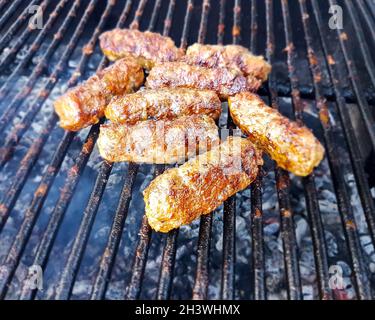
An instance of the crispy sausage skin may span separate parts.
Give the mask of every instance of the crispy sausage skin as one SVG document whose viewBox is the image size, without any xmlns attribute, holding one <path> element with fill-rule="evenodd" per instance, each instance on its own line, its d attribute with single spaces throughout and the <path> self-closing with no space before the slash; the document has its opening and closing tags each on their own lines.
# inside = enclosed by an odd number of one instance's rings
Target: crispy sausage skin
<svg viewBox="0 0 375 320">
<path fill-rule="evenodd" d="M 173 120 L 149 120 L 139 122 L 133 125 L 123 124 L 116 124 L 102 125 L 100 131 L 98 142 L 99 151 L 102 157 L 111 162 L 130 161 L 140 163 L 172 164 L 182 162 L 191 157 L 196 155 L 197 151 L 204 152 L 219 144 L 220 141 L 218 133 L 218 129 L 213 119 L 204 115 L 195 115 L 191 116 L 186 116 Z"/>
<path fill-rule="evenodd" d="M 211 69 L 200 66 L 193 66 L 183 62 L 167 62 L 165 63 L 157 64 L 150 72 L 147 78 L 146 86 L 153 89 L 166 87 L 175 88 L 179 87 L 214 90 L 218 94 L 220 98 L 224 100 L 237 93 L 245 91 L 257 91 L 261 85 L 261 81 L 251 76 L 247 77 L 243 76 L 238 70 L 225 68 L 215 68 Z"/>
<path fill-rule="evenodd" d="M 146 69 L 151 69 L 156 62 L 175 61 L 180 59 L 184 55 L 184 51 L 176 47 L 174 42 L 171 38 L 155 33 L 147 31 L 145 33 L 138 30 L 126 29 L 117 29 L 119 28 L 103 33 L 100 37 L 100 45 L 103 52 L 109 59 L 113 61 L 130 55 L 136 58 L 139 63 Z"/>
<path fill-rule="evenodd" d="M 104 116 L 104 111 L 107 105 L 110 101 L 113 95 L 117 95 L 131 92 L 141 86 L 144 80 L 144 75 L 142 67 L 133 59 L 123 59 L 118 61 L 109 67 L 99 72 L 83 83 L 69 90 L 54 102 L 55 111 L 60 118 L 60 126 L 66 130 L 76 131 L 98 122 L 100 118 Z"/>
<path fill-rule="evenodd" d="M 231 115 L 235 123 L 260 148 L 269 154 L 271 158 L 275 160 L 278 166 L 299 176 L 306 176 L 310 174 L 316 166 L 318 166 L 324 156 L 324 148 L 309 129 L 298 124 L 281 115 L 278 111 L 266 105 L 260 97 L 254 94 L 248 93 L 242 93 L 228 99 L 228 102 Z"/>
<path fill-rule="evenodd" d="M 164 119 L 173 119 L 184 115 L 205 114 L 216 120 L 221 115 L 221 102 L 215 92 L 206 90 L 201 90 L 181 88 L 174 89 L 164 88 L 156 90 L 146 90 L 131 94 L 115 97 L 112 100 L 105 110 L 105 117 L 115 123 L 124 123 L 133 124 L 139 121 L 143 121 L 151 118 L 155 120 Z"/>
<path fill-rule="evenodd" d="M 261 56 L 255 56 L 247 49 L 242 46 L 236 45 L 205 45 L 196 43 L 188 47 L 186 54 L 186 56 L 182 59 L 189 64 L 194 65 L 199 65 L 205 67 L 212 68 L 223 67 L 235 69 L 239 69 L 245 76 L 251 76 L 261 80 L 262 81 L 266 81 L 271 70 L 271 65 Z"/>
<path fill-rule="evenodd" d="M 200 216 L 211 212 L 222 204 L 226 199 L 250 185 L 258 173 L 258 166 L 263 163 L 261 154 L 255 147 L 250 140 L 237 137 L 229 137 L 223 143 L 204 154 L 200 155 L 177 168 L 170 169 L 154 179 L 144 191 L 145 211 L 150 225 L 155 231 L 167 232 L 184 224 L 188 224 Z"/>
</svg>

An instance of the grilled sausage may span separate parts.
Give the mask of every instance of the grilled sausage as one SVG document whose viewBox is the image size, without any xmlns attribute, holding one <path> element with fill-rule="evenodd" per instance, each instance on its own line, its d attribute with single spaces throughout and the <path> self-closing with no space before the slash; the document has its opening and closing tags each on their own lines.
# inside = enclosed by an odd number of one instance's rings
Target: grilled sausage
<svg viewBox="0 0 375 320">
<path fill-rule="evenodd" d="M 210 68 L 224 67 L 236 69 L 240 70 L 245 76 L 252 76 L 262 81 L 266 81 L 271 70 L 270 64 L 266 62 L 262 56 L 255 56 L 247 49 L 238 45 L 205 45 L 196 43 L 189 47 L 188 47 L 184 61 L 192 65 L 198 65 Z"/>
<path fill-rule="evenodd" d="M 143 121 L 151 118 L 156 120 L 163 119 L 173 119 L 184 115 L 205 114 L 217 120 L 221 113 L 221 102 L 217 95 L 212 91 L 181 88 L 175 89 L 163 88 L 165 89 L 139 91 L 139 92 L 113 98 L 105 111 L 105 117 L 115 123 L 135 123 L 138 121 Z"/>
<path fill-rule="evenodd" d="M 299 176 L 307 176 L 313 171 L 314 167 L 318 166 L 324 156 L 324 148 L 309 129 L 289 120 L 274 109 L 266 105 L 260 97 L 254 94 L 248 93 L 242 93 L 228 99 L 228 102 L 231 115 L 235 123 L 243 132 L 247 134 L 252 141 L 258 145 L 258 147 L 268 153 L 276 162 L 280 167 L 293 173 Z"/>
<path fill-rule="evenodd" d="M 144 75 L 143 70 L 139 64 L 133 59 L 121 59 L 111 66 L 99 72 L 83 83 L 71 89 L 55 101 L 54 106 L 56 112 L 60 118 L 60 126 L 65 129 L 75 131 L 79 130 L 87 126 L 97 123 L 102 116 L 103 118 L 105 108 L 110 101 L 113 95 L 117 95 L 132 92 L 142 84 L 144 80 Z"/>
<path fill-rule="evenodd" d="M 155 231 L 167 232 L 184 224 L 190 223 L 195 219 L 204 214 L 208 214 L 221 205 L 226 199 L 250 185 L 258 173 L 258 166 L 263 163 L 261 154 L 254 146 L 250 140 L 237 137 L 228 137 L 226 141 L 204 154 L 200 155 L 177 168 L 170 169 L 154 179 L 144 191 L 145 211 L 150 225 Z"/>
<path fill-rule="evenodd" d="M 218 129 L 213 119 L 204 115 L 196 115 L 183 117 L 173 120 L 161 120 L 157 121 L 153 120 L 142 121 L 132 125 L 117 124 L 101 125 L 100 134 L 98 140 L 98 146 L 101 156 L 105 159 L 111 162 L 131 161 L 141 163 L 146 163 L 169 164 L 181 162 L 195 155 L 197 151 L 204 152 L 219 144 Z"/>
<path fill-rule="evenodd" d="M 251 76 L 245 78 L 239 70 L 224 68 L 214 68 L 212 69 L 199 66 L 192 66 L 184 62 L 168 62 L 155 65 L 155 67 L 151 70 L 147 79 L 146 86 L 153 89 L 167 87 L 175 88 L 179 87 L 214 90 L 222 100 L 227 98 L 227 97 L 243 91 L 257 91 L 261 85 L 261 81 Z"/>
<path fill-rule="evenodd" d="M 115 29 L 104 33 L 100 37 L 100 45 L 103 52 L 109 59 L 113 61 L 130 55 L 136 58 L 141 65 L 146 69 L 151 69 L 156 62 L 174 61 L 178 60 L 183 56 L 184 52 L 183 50 L 176 47 L 174 42 L 171 38 L 147 31 L 145 33 L 138 30 L 124 29 Z"/>
</svg>

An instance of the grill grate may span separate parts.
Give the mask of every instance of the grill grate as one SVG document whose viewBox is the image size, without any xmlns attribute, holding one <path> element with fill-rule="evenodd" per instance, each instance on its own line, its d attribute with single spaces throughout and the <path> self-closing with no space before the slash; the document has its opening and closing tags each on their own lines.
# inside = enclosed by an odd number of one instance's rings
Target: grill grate
<svg viewBox="0 0 375 320">
<path fill-rule="evenodd" d="M 79 61 L 67 83 L 70 88 L 83 79 L 87 69 L 103 69 L 108 63 L 106 58 L 91 62 L 99 56 L 97 49 L 98 36 L 111 24 L 111 17 L 116 17 L 116 26 L 141 29 L 147 20 L 150 32 L 158 29 L 160 17 L 166 11 L 161 33 L 177 38 L 181 33 L 180 44 L 182 48 L 195 41 L 204 43 L 214 38 L 219 43 L 247 44 L 254 53 L 264 54 L 260 47 L 260 38 L 265 38 L 265 57 L 276 68 L 261 92 L 275 109 L 287 103 L 297 121 L 305 122 L 306 106 L 305 99 L 311 99 L 318 111 L 318 130 L 323 133 L 329 167 L 329 173 L 334 189 L 345 242 L 346 259 L 350 264 L 356 299 L 371 299 L 374 285 L 367 263 L 370 255 L 361 244 L 356 205 L 362 208 L 371 242 L 375 244 L 375 207 L 365 167 L 366 156 L 361 148 L 358 124 L 353 122 L 352 107 L 353 101 L 371 150 L 375 151 L 375 138 L 373 112 L 375 78 L 371 50 L 375 43 L 366 40 L 366 31 L 374 38 L 374 4 L 370 1 L 360 0 L 357 6 L 349 1 L 329 0 L 330 5 L 341 5 L 348 13 L 344 30 L 336 30 L 340 52 L 332 54 L 332 30 L 328 28 L 327 18 L 317 0 L 291 2 L 266 0 L 264 5 L 258 1 L 222 0 L 217 4 L 208 0 L 165 1 L 157 0 L 128 0 L 124 3 L 108 0 L 104 9 L 99 0 L 81 1 L 61 0 L 57 3 L 45 0 L 22 6 L 20 1 L 0 1 L 0 9 L 4 13 L 0 20 L 0 70 L 5 71 L 1 79 L 0 96 L 1 100 L 0 129 L 1 137 L 0 170 L 13 173 L 2 192 L 0 207 L 0 240 L 5 239 L 6 229 L 18 202 L 22 200 L 32 172 L 42 159 L 50 137 L 56 129 L 57 116 L 52 112 L 43 120 L 43 129 L 22 154 L 22 142 L 56 89 L 77 50 L 82 51 Z M 17 297 L 24 299 L 45 298 L 35 290 L 29 290 L 22 276 L 20 288 L 15 287 L 17 272 L 42 212 L 70 151 L 83 134 L 87 134 L 62 183 L 59 195 L 43 231 L 39 231 L 35 252 L 31 253 L 30 265 L 39 265 L 44 270 L 52 259 L 51 254 L 62 224 L 94 149 L 99 130 L 99 123 L 83 133 L 64 132 L 33 194 L 27 194 L 30 202 L 6 252 L 0 270 L 0 298 Z M 247 269 L 251 277 L 251 293 L 240 298 L 268 299 L 266 243 L 264 232 L 266 220 L 263 210 L 265 178 L 274 171 L 278 203 L 285 274 L 286 298 L 295 300 L 304 299 L 298 241 L 296 235 L 295 212 L 291 197 L 294 179 L 271 163 L 260 169 L 261 173 L 251 187 L 250 229 L 251 239 L 251 258 Z M 134 300 L 142 297 L 143 285 L 148 276 L 146 271 L 153 242 L 161 240 L 163 244 L 156 287 L 151 289 L 156 299 L 170 299 L 173 292 L 180 232 L 176 229 L 163 237 L 153 234 L 144 215 L 133 250 L 132 270 L 123 297 Z M 108 183 L 114 168 L 113 164 L 104 161 L 99 163 L 95 183 L 89 187 L 87 204 L 78 219 L 79 225 L 71 245 L 61 274 L 57 279 L 52 297 L 58 299 L 73 298 L 73 290 Z M 107 293 L 128 216 L 131 211 L 132 198 L 142 167 L 130 162 L 124 171 L 122 188 L 107 239 L 89 292 L 89 299 L 105 299 Z M 326 227 L 322 215 L 316 175 L 301 179 L 311 235 L 316 276 L 317 297 L 321 299 L 341 298 L 340 292 L 329 288 L 329 267 L 333 264 L 326 239 Z M 239 204 L 235 195 L 223 204 L 220 299 L 238 298 L 236 284 L 245 276 L 236 269 L 236 218 Z M 210 278 L 213 271 L 211 242 L 215 220 L 213 215 L 201 216 L 196 248 L 189 253 L 196 256 L 195 275 L 191 282 L 193 300 L 210 298 Z M 30 29 L 27 24 L 30 5 L 39 4 L 49 15 L 42 30 Z M 352 204 L 352 192 L 345 178 L 342 156 L 343 148 L 350 159 L 350 170 L 353 174 L 359 197 L 358 203 Z M 306 58 L 306 65 L 310 88 L 301 86 L 300 57 Z M 338 144 L 336 119 L 332 115 L 336 110 L 345 139 L 344 148 Z M 279 46 L 285 47 L 286 59 L 281 69 L 278 51 Z M 353 43 L 358 43 L 363 63 L 359 66 Z M 164 172 L 165 166 L 153 166 L 153 176 Z M 183 16 L 183 26 L 179 32 L 176 17 L 181 12 Z M 26 78 L 19 91 L 13 89 L 20 78 Z M 287 86 L 280 77 L 280 69 L 288 75 Z M 296 24 L 301 26 L 302 38 L 297 40 Z M 243 24 L 247 22 L 245 6 L 252 17 L 248 26 Z M 229 116 L 224 127 L 235 129 Z M 342 75 L 347 70 L 349 86 Z M 215 23 L 213 38 L 210 17 Z M 14 65 L 13 71 L 7 73 L 8 65 Z M 121 15 L 115 14 L 121 6 Z M 26 53 L 19 58 L 22 49 Z M 63 53 L 55 57 L 59 49 Z M 86 45 L 80 43 L 88 38 Z M 35 99 L 27 100 L 30 95 Z"/>
</svg>

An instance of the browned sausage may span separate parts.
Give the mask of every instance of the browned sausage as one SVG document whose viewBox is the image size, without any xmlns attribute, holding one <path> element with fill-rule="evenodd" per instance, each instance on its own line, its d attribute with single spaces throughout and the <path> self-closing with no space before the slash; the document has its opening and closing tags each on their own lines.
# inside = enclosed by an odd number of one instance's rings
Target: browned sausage
<svg viewBox="0 0 375 320">
<path fill-rule="evenodd" d="M 136 58 L 139 63 L 146 69 L 151 69 L 156 62 L 174 61 L 178 60 L 183 56 L 184 52 L 183 50 L 176 47 L 174 42 L 171 38 L 155 33 L 147 31 L 145 33 L 138 30 L 124 29 L 115 29 L 104 33 L 100 37 L 100 45 L 103 52 L 109 59 L 113 61 L 130 55 Z"/>
<path fill-rule="evenodd" d="M 208 152 L 200 155 L 177 168 L 170 169 L 154 179 L 144 191 L 145 211 L 150 225 L 155 231 L 167 232 L 184 224 L 190 223 L 201 215 L 210 213 L 231 196 L 247 187 L 256 177 L 258 173 L 258 166 L 263 163 L 261 154 L 254 146 L 250 140 L 237 137 L 228 137 L 225 142 Z"/>
<path fill-rule="evenodd" d="M 141 86 L 144 80 L 144 75 L 143 70 L 139 64 L 133 59 L 123 59 L 118 61 L 109 67 L 99 72 L 83 83 L 69 90 L 62 96 L 57 99 L 54 103 L 55 112 L 60 116 L 60 126 L 65 129 L 69 130 L 76 131 L 98 122 L 100 118 L 104 116 L 104 111 L 112 96 L 131 92 Z"/>
<path fill-rule="evenodd" d="M 98 145 L 101 156 L 105 159 L 111 162 L 129 161 L 141 163 L 147 163 L 170 164 L 178 162 L 182 162 L 191 157 L 196 155 L 197 150 L 204 152 L 219 144 L 219 140 L 218 129 L 213 119 L 204 115 L 195 115 L 193 116 L 186 116 L 173 120 L 149 120 L 139 122 L 133 125 L 123 124 L 116 124 L 102 125 L 98 141 Z"/>
<path fill-rule="evenodd" d="M 217 120 L 221 113 L 221 102 L 217 95 L 212 91 L 181 88 L 176 89 L 162 88 L 163 89 L 138 91 L 137 93 L 129 94 L 113 98 L 105 111 L 105 117 L 115 123 L 135 123 L 138 121 L 143 121 L 151 118 L 156 120 L 163 119 L 173 119 L 184 115 L 205 114 Z"/>
<path fill-rule="evenodd" d="M 151 70 L 147 79 L 146 86 L 153 89 L 166 87 L 175 88 L 179 87 L 214 90 L 219 95 L 222 100 L 237 93 L 245 91 L 257 91 L 261 85 L 261 81 L 251 76 L 245 77 L 239 70 L 224 68 L 214 68 L 212 69 L 199 66 L 192 66 L 184 62 L 169 62 L 158 64 Z"/>
<path fill-rule="evenodd" d="M 238 45 L 205 45 L 196 43 L 188 47 L 184 60 L 189 64 L 202 66 L 210 68 L 224 67 L 236 69 L 240 70 L 245 76 L 252 76 L 262 81 L 266 81 L 271 70 L 270 64 L 266 62 L 262 56 L 255 56 L 247 49 Z"/>
<path fill-rule="evenodd" d="M 232 97 L 228 101 L 231 115 L 235 123 L 242 131 L 248 135 L 250 139 L 271 156 L 280 167 L 293 173 L 299 176 L 307 176 L 313 171 L 314 167 L 318 166 L 324 156 L 324 148 L 309 129 L 294 122 L 283 116 L 276 110 L 266 105 L 260 97 L 254 94 L 248 93 L 242 93 Z"/>
</svg>

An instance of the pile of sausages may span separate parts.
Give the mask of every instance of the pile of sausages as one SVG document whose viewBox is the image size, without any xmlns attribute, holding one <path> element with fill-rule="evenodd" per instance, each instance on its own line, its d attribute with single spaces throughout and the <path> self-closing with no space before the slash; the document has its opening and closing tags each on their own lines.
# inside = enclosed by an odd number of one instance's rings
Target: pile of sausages
<svg viewBox="0 0 375 320">
<path fill-rule="evenodd" d="M 176 47 L 172 39 L 156 33 L 125 29 L 115 29 L 101 35 L 100 44 L 103 52 L 114 64 L 93 76 L 83 83 L 67 92 L 55 101 L 55 110 L 60 118 L 60 126 L 68 130 L 76 131 L 99 122 L 105 116 L 108 122 L 101 126 L 98 145 L 101 156 L 109 162 L 129 161 L 141 163 L 157 163 L 162 164 L 185 163 L 178 167 L 168 170 L 153 180 L 143 192 L 148 222 L 155 231 L 166 232 L 192 221 L 201 215 L 210 213 L 232 195 L 248 187 L 256 178 L 259 166 L 263 164 L 262 151 L 266 152 L 280 167 L 300 176 L 308 176 L 324 157 L 324 148 L 309 129 L 291 121 L 267 105 L 255 93 L 268 77 L 272 67 L 260 56 L 255 56 L 244 47 L 236 45 L 210 45 L 194 44 L 184 51 Z M 221 140 L 215 121 L 221 116 L 221 101 L 228 101 L 230 113 L 235 123 L 247 137 L 232 136 Z M 145 69 L 148 74 L 144 87 L 139 90 L 145 80 Z"/>
</svg>

